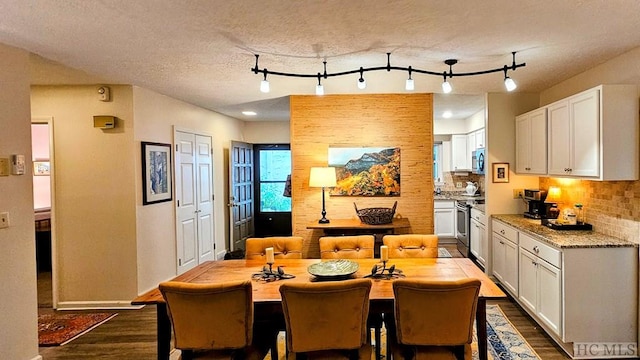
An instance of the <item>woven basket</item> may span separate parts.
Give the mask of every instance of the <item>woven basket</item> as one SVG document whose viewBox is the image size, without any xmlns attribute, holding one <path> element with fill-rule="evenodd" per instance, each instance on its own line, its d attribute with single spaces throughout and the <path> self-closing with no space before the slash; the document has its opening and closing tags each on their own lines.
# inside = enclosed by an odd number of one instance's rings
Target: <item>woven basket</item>
<svg viewBox="0 0 640 360">
<path fill-rule="evenodd" d="M 397 200 L 391 208 L 370 208 L 358 209 L 356 204 L 354 203 L 355 210 L 358 216 L 363 223 L 371 225 L 378 225 L 391 223 L 393 219 L 397 204 Z"/>
</svg>

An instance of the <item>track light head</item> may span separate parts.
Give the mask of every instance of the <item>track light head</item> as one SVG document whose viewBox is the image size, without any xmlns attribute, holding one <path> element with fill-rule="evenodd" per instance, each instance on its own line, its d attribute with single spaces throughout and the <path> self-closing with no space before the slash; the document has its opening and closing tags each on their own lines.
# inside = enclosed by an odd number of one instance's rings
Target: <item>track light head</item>
<svg viewBox="0 0 640 360">
<path fill-rule="evenodd" d="M 260 87 L 260 91 L 264 93 L 268 93 L 270 90 L 270 85 L 267 79 L 267 70 L 266 67 L 263 71 L 264 75 L 264 79 L 261 82 Z M 256 65 L 257 63 L 257 55 L 256 57 Z"/>
<path fill-rule="evenodd" d="M 358 79 L 357 86 L 361 90 L 366 88 L 366 81 L 363 77 L 363 73 L 364 71 L 362 67 L 360 69 L 360 78 Z"/>
<path fill-rule="evenodd" d="M 317 75 L 318 81 L 318 83 L 315 90 L 316 95 L 320 96 L 324 95 L 324 88 L 322 84 L 321 83 L 321 75 L 319 72 Z"/>
<path fill-rule="evenodd" d="M 516 89 L 517 87 L 517 85 L 514 80 L 510 78 L 507 74 L 507 66 L 505 65 L 503 69 L 505 78 L 504 79 L 504 83 L 507 91 L 510 92 Z"/>
</svg>

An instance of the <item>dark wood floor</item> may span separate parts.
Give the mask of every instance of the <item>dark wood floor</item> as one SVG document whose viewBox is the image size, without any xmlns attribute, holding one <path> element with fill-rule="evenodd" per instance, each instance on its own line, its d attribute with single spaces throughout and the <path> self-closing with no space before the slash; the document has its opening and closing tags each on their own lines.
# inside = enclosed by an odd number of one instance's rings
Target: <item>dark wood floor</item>
<svg viewBox="0 0 640 360">
<path fill-rule="evenodd" d="M 57 347 L 40 347 L 40 353 L 45 360 L 68 360 L 91 359 L 119 360 L 124 359 L 150 360 L 156 358 L 156 338 L 155 307 L 148 306 L 140 310 L 119 310 L 117 316 L 109 321 L 66 345 Z M 498 304 L 509 319 L 525 338 L 543 360 L 570 359 L 544 332 L 512 299 L 508 300 L 492 301 L 488 303 Z M 46 274 L 39 275 L 39 300 L 40 312 L 51 312 L 50 275 Z M 462 256 L 456 249 L 455 245 L 443 244 L 455 258 Z"/>
</svg>

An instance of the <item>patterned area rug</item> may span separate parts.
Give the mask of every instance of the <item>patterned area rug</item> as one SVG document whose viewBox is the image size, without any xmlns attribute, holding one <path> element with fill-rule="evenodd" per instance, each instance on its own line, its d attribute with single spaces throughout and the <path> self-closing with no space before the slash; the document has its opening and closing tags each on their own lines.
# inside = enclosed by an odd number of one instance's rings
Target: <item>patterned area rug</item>
<svg viewBox="0 0 640 360">
<path fill-rule="evenodd" d="M 446 248 L 439 247 L 438 250 L 438 257 L 441 258 L 451 258 L 452 256 Z"/>
<path fill-rule="evenodd" d="M 489 360 L 513 360 L 528 359 L 539 360 L 539 357 L 532 348 L 510 322 L 506 317 L 498 305 L 487 305 L 488 341 L 488 345 L 489 352 L 488 356 Z M 280 332 L 278 339 L 278 350 L 279 360 L 285 360 L 285 332 Z M 385 330 L 383 327 L 382 332 L 382 352 L 383 358 L 386 358 L 386 337 Z M 472 343 L 473 357 L 474 360 L 478 359 L 476 334 L 474 329 L 474 342 Z M 375 353 L 372 349 L 372 360 L 375 360 Z M 266 356 L 265 360 L 270 359 L 270 355 Z"/>
<path fill-rule="evenodd" d="M 51 314 L 40 314 L 38 317 L 38 328 L 39 346 L 56 346 L 63 345 L 99 326 L 117 315 L 117 313 L 102 313 L 80 314 L 65 314 L 53 313 Z"/>
</svg>

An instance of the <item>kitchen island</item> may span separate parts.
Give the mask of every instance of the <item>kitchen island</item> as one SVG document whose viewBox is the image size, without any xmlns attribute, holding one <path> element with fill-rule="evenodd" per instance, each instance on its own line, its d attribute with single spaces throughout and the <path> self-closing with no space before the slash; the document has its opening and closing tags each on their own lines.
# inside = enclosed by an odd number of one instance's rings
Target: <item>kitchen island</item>
<svg viewBox="0 0 640 360">
<path fill-rule="evenodd" d="M 528 219 L 520 215 L 491 215 L 492 274 L 513 297 L 572 358 L 629 358 L 638 356 L 638 244 L 615 238 L 592 231 L 554 230 L 542 225 L 539 220 Z"/>
</svg>

